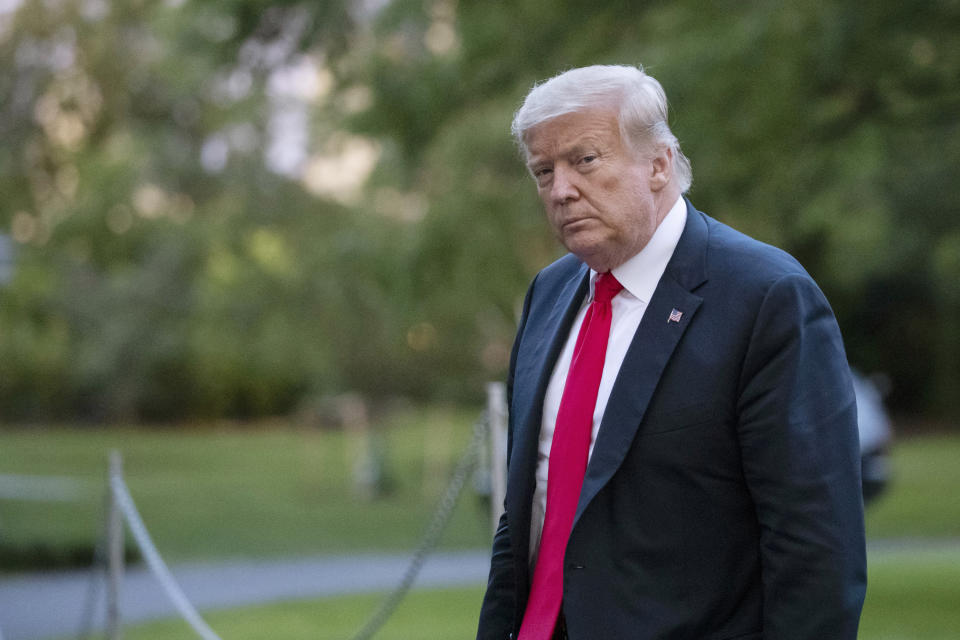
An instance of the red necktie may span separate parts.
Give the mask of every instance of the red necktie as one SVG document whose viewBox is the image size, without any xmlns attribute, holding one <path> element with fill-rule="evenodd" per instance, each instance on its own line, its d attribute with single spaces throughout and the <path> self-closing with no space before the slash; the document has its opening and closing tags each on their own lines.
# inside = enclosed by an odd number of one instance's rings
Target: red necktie
<svg viewBox="0 0 960 640">
<path fill-rule="evenodd" d="M 579 332 L 559 408 L 549 458 L 545 520 L 529 599 L 521 627 L 518 640 L 550 640 L 561 608 L 563 588 L 563 561 L 587 465 L 597 394 L 602 375 L 612 316 L 611 300 L 623 287 L 610 272 L 601 275 L 596 282 L 594 296 Z"/>
</svg>

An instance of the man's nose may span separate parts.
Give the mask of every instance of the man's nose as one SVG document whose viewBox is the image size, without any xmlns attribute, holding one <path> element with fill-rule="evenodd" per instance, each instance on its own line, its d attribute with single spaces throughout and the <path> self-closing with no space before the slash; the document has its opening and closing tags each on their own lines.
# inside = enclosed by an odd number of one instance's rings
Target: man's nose
<svg viewBox="0 0 960 640">
<path fill-rule="evenodd" d="M 551 199 L 557 204 L 562 204 L 575 199 L 579 196 L 579 192 L 576 186 L 576 176 L 571 168 L 560 166 L 555 166 L 554 171 L 551 188 Z"/>
</svg>

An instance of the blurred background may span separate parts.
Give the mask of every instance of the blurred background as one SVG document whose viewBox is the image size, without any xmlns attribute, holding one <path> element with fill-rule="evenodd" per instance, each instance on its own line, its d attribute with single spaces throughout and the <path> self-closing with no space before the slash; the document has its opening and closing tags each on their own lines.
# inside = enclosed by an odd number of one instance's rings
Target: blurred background
<svg viewBox="0 0 960 640">
<path fill-rule="evenodd" d="M 520 303 L 531 276 L 560 254 L 507 129 L 529 86 L 566 68 L 596 63 L 640 63 L 663 84 L 671 103 L 671 124 L 694 168 L 693 203 L 718 219 L 794 254 L 820 283 L 836 312 L 851 360 L 893 419 L 894 445 L 882 445 L 883 486 L 867 509 L 872 564 L 863 638 L 955 638 L 960 590 L 960 233 L 960 1 L 622 2 L 427 0 L 0 0 L 0 580 L 36 571 L 89 566 L 101 528 L 107 450 L 122 450 L 129 486 L 161 551 L 170 561 L 409 550 L 417 544 L 483 406 L 485 383 L 504 378 Z M 268 618 L 276 637 L 344 637 L 363 621 L 372 600 L 308 601 L 301 609 L 234 611 L 212 619 L 231 637 L 261 637 Z M 471 637 L 483 589 L 417 593 L 381 637 Z M 485 549 L 490 541 L 489 512 L 481 489 L 464 495 L 441 544 L 448 549 Z M 426 630 L 416 607 L 451 617 Z M 181 631 L 145 630 L 144 638 L 184 637 Z"/>
</svg>

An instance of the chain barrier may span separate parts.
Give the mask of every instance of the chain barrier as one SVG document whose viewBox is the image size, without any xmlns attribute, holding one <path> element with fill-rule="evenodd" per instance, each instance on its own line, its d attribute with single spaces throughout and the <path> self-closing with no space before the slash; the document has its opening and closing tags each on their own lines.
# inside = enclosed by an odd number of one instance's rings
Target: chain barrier
<svg viewBox="0 0 960 640">
<path fill-rule="evenodd" d="M 428 557 L 435 549 L 452 516 L 469 477 L 476 468 L 484 449 L 489 428 L 488 414 L 485 410 L 473 424 L 471 439 L 460 458 L 425 531 L 398 585 L 386 596 L 367 622 L 351 640 L 369 640 L 379 631 L 411 589 Z M 177 610 L 199 636 L 205 640 L 221 640 L 202 618 L 178 585 L 156 547 L 120 474 L 110 474 L 107 502 L 114 500 L 122 513 L 146 563 Z M 89 586 L 79 638 L 88 638 L 93 626 L 92 614 L 97 598 L 97 581 L 106 570 L 105 550 L 106 530 L 95 547 L 92 580 Z"/>
<path fill-rule="evenodd" d="M 200 637 L 206 640 L 221 640 L 217 634 L 210 628 L 195 609 L 174 579 L 169 569 L 156 548 L 140 516 L 121 475 L 111 475 L 110 486 L 115 500 L 126 520 L 131 533 L 136 541 L 150 569 L 158 580 L 169 598 L 184 619 Z"/>
<path fill-rule="evenodd" d="M 412 556 L 409 564 L 402 578 L 393 591 L 388 594 L 366 624 L 351 640 L 369 640 L 383 626 L 412 587 L 428 556 L 436 547 L 444 530 L 449 523 L 467 480 L 475 468 L 486 442 L 489 425 L 487 412 L 483 412 L 474 424 L 470 442 L 458 461 L 453 474 L 445 489 L 422 539 Z"/>
</svg>

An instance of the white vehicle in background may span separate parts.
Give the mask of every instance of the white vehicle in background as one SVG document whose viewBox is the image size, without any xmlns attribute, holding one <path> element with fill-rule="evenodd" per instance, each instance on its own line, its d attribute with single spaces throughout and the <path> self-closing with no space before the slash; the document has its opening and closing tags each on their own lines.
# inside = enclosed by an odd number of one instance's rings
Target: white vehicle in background
<svg viewBox="0 0 960 640">
<path fill-rule="evenodd" d="M 868 503 L 884 490 L 889 480 L 890 471 L 888 455 L 893 433 L 890 420 L 884 406 L 882 384 L 878 385 L 875 378 L 865 377 L 854 369 L 853 380 L 857 404 L 862 473 L 862 484 L 864 503 Z"/>
</svg>

